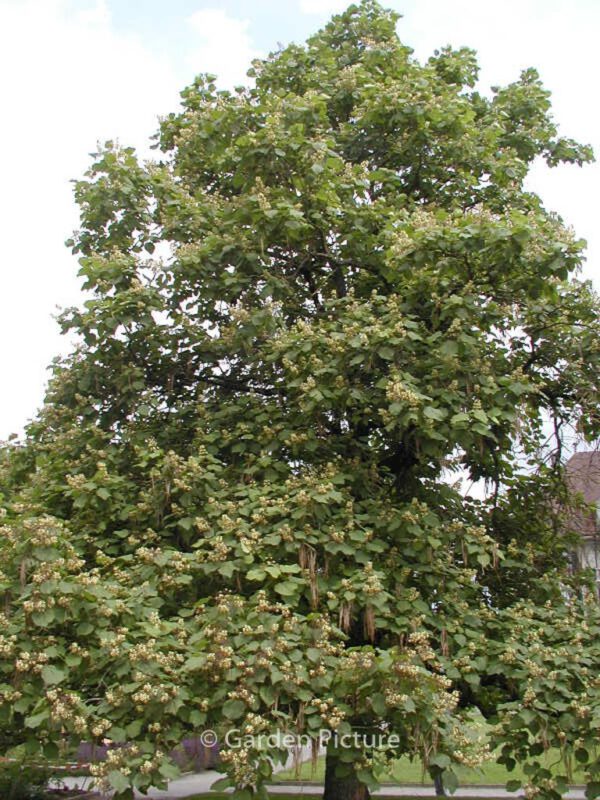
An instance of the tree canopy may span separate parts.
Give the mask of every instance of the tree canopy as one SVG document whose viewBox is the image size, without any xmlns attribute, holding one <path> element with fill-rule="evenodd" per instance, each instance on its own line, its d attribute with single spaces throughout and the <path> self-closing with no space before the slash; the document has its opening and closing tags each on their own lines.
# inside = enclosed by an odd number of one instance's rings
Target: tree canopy
<svg viewBox="0 0 600 800">
<path fill-rule="evenodd" d="M 534 69 L 488 95 L 476 90 L 477 62 L 472 50 L 443 48 L 422 65 L 397 38 L 398 15 L 367 0 L 334 18 L 303 45 L 291 45 L 252 65 L 250 86 L 219 91 L 212 75 L 200 75 L 182 94 L 182 109 L 160 121 L 154 161 L 142 164 L 132 149 L 108 141 L 75 189 L 82 224 L 70 244 L 79 257 L 88 300 L 61 315 L 62 328 L 79 341 L 71 356 L 56 362 L 44 406 L 22 440 L 0 453 L 1 554 L 0 715 L 4 751 L 17 742 L 50 758 L 79 740 L 122 742 L 94 772 L 124 798 L 178 773 L 167 753 L 188 734 L 210 728 L 256 734 L 277 731 L 393 732 L 399 742 L 386 749 L 330 747 L 327 795 L 364 798 L 387 759 L 414 753 L 452 789 L 456 764 L 478 764 L 486 745 L 464 733 L 475 708 L 489 721 L 506 764 L 526 763 L 531 793 L 556 798 L 567 788 L 571 754 L 589 770 L 589 797 L 600 794 L 595 744 L 600 723 L 600 624 L 597 609 L 567 570 L 570 539 L 560 512 L 564 496 L 561 460 L 564 432 L 573 427 L 590 439 L 600 432 L 597 397 L 600 351 L 597 296 L 578 277 L 584 245 L 523 183 L 533 161 L 582 164 L 592 159 L 590 148 L 558 136 L 547 93 Z M 279 750 L 249 746 L 220 751 L 238 800 L 262 795 Z M 540 754 L 555 745 L 566 758 L 563 777 L 551 777 Z M 455 482 L 460 474 L 489 487 L 484 500 Z"/>
</svg>

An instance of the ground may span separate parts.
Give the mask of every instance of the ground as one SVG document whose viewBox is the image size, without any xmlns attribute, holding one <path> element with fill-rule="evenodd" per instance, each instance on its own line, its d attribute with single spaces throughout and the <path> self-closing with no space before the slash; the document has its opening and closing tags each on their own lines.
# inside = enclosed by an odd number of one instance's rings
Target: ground
<svg viewBox="0 0 600 800">
<path fill-rule="evenodd" d="M 456 770 L 461 786 L 488 786 L 503 785 L 509 780 L 526 780 L 519 764 L 512 772 L 508 772 L 505 767 L 492 760 L 479 769 L 460 768 Z M 382 775 L 380 779 L 382 783 L 405 784 L 419 784 L 432 785 L 429 775 L 424 776 L 420 760 L 416 759 L 412 761 L 407 757 L 403 757 L 396 762 L 396 766 L 388 773 Z M 283 771 L 277 775 L 277 780 L 295 780 L 322 782 L 324 778 L 324 758 L 320 757 L 314 769 L 310 761 L 303 762 L 298 771 L 293 768 Z M 547 767 L 554 773 L 565 773 L 558 751 L 550 750 L 547 755 Z M 583 769 L 575 767 L 572 782 L 575 784 L 584 783 Z"/>
</svg>

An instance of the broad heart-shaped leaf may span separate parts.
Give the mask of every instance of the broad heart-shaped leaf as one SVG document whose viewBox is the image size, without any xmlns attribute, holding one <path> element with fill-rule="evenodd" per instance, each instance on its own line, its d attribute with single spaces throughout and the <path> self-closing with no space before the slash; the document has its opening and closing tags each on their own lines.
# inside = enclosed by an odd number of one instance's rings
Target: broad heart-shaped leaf
<svg viewBox="0 0 600 800">
<path fill-rule="evenodd" d="M 185 664 L 186 669 L 191 671 L 196 670 L 205 666 L 206 662 L 206 656 L 193 656 L 189 658 Z"/>
<path fill-rule="evenodd" d="M 43 680 L 46 685 L 52 685 L 60 683 L 66 678 L 66 673 L 52 665 L 47 665 L 42 668 L 41 674 Z"/>
<path fill-rule="evenodd" d="M 266 705 L 270 705 L 274 702 L 275 698 L 275 693 L 272 687 L 265 685 L 260 687 L 259 692 L 260 697 Z"/>
<path fill-rule="evenodd" d="M 442 775 L 442 779 L 444 787 L 450 794 L 454 794 L 456 791 L 459 785 L 458 779 L 456 775 L 452 770 L 446 769 Z"/>
<path fill-rule="evenodd" d="M 60 748 L 57 742 L 49 741 L 51 742 L 46 742 L 43 746 L 43 751 L 44 757 L 51 761 L 57 761 L 60 755 Z"/>
<path fill-rule="evenodd" d="M 240 700 L 232 699 L 225 702 L 223 706 L 223 713 L 226 718 L 233 720 L 239 719 L 245 713 L 245 704 Z"/>
<path fill-rule="evenodd" d="M 441 421 L 445 419 L 448 413 L 443 409 L 436 408 L 431 406 L 426 406 L 423 411 L 425 417 L 438 421 Z"/>
<path fill-rule="evenodd" d="M 300 583 L 293 581 L 285 581 L 275 584 L 274 588 L 277 593 L 285 597 L 288 597 L 294 595 L 298 592 L 300 588 Z"/>
<path fill-rule="evenodd" d="M 129 723 L 126 728 L 126 733 L 127 737 L 132 738 L 137 738 L 142 730 L 143 724 L 141 720 L 137 719 Z"/>
<path fill-rule="evenodd" d="M 378 349 L 378 354 L 382 359 L 389 360 L 393 360 L 395 353 L 393 348 L 389 346 L 383 346 Z"/>
<path fill-rule="evenodd" d="M 129 779 L 121 772 L 117 770 L 111 770 L 107 776 L 109 782 L 112 788 L 118 793 L 122 793 L 127 791 L 131 791 Z M 126 795 L 122 795 L 123 800 L 126 800 Z"/>
<path fill-rule="evenodd" d="M 211 784 L 210 789 L 212 791 L 219 791 L 223 789 L 228 788 L 232 786 L 232 780 L 229 776 L 220 778 Z"/>
<path fill-rule="evenodd" d="M 257 568 L 256 569 L 252 569 L 247 572 L 246 576 L 247 580 L 252 581 L 259 581 L 263 580 L 266 576 L 266 570 Z"/>
<path fill-rule="evenodd" d="M 371 698 L 371 705 L 373 709 L 374 713 L 383 718 L 384 718 L 387 708 L 384 695 L 380 693 L 375 693 Z"/>
<path fill-rule="evenodd" d="M 35 624 L 41 627 L 47 627 L 55 621 L 56 615 L 53 609 L 48 609 L 44 611 L 32 614 L 32 619 Z"/>
<path fill-rule="evenodd" d="M 41 724 L 47 720 L 49 716 L 49 712 L 46 709 L 38 713 L 30 716 L 25 719 L 25 726 L 29 728 L 38 728 Z"/>
<path fill-rule="evenodd" d="M 366 785 L 370 792 L 377 791 L 380 787 L 378 782 L 370 771 L 366 770 L 357 770 L 356 774 L 358 779 L 365 785 Z"/>
<path fill-rule="evenodd" d="M 159 766 L 159 771 L 161 775 L 169 780 L 173 780 L 180 776 L 181 772 L 180 768 L 174 763 L 169 763 L 165 762 Z"/>
<path fill-rule="evenodd" d="M 236 788 L 231 795 L 232 800 L 252 800 L 253 793 L 250 789 L 246 788 Z"/>
<path fill-rule="evenodd" d="M 230 577 L 233 575 L 235 568 L 232 562 L 228 562 L 219 567 L 219 573 L 225 577 Z"/>
<path fill-rule="evenodd" d="M 90 622 L 84 621 L 79 624 L 77 630 L 80 635 L 87 635 L 93 632 L 94 627 Z"/>
<path fill-rule="evenodd" d="M 392 776 L 398 784 L 402 784 L 406 783 L 406 771 L 405 764 L 403 760 L 397 760 L 392 762 L 391 771 Z"/>
</svg>

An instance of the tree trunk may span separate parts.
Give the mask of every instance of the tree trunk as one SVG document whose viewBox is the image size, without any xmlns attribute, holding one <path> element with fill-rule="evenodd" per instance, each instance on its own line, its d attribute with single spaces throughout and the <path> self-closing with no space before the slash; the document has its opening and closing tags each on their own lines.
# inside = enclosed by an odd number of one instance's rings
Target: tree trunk
<svg viewBox="0 0 600 800">
<path fill-rule="evenodd" d="M 325 778 L 323 800 L 369 800 L 370 796 L 367 787 L 359 781 L 354 772 L 348 775 L 340 776 L 336 774 L 336 769 L 339 763 L 338 755 L 333 751 L 328 749 L 326 755 Z M 349 765 L 345 764 L 342 766 L 346 767 Z"/>
</svg>

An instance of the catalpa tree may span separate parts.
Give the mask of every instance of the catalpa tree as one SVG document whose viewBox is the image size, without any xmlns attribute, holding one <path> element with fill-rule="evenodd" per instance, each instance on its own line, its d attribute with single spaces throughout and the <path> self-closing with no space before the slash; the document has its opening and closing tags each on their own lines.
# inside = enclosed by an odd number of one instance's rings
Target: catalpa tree
<svg viewBox="0 0 600 800">
<path fill-rule="evenodd" d="M 600 720 L 598 611 L 565 570 L 570 541 L 558 511 L 564 498 L 560 453 L 563 431 L 574 426 L 588 439 L 599 435 L 597 397 L 600 351 L 597 297 L 577 275 L 583 243 L 522 184 L 534 159 L 581 164 L 592 159 L 590 149 L 557 135 L 544 88 L 533 70 L 487 96 L 474 89 L 478 71 L 473 51 L 442 49 L 421 65 L 396 36 L 397 15 L 367 0 L 336 17 L 303 46 L 291 45 L 252 66 L 250 87 L 219 91 L 210 75 L 199 76 L 182 94 L 182 110 L 161 121 L 154 162 L 141 164 L 132 150 L 107 142 L 76 189 L 82 225 L 72 241 L 89 299 L 62 315 L 62 327 L 80 342 L 70 357 L 56 363 L 44 406 L 21 442 L 2 449 L 1 710 L 3 751 L 19 743 L 35 757 L 59 757 L 80 741 L 113 741 L 107 761 L 92 768 L 97 779 L 123 799 L 178 774 L 168 754 L 187 735 L 209 729 L 246 736 L 243 747 L 222 745 L 221 762 L 237 800 L 260 797 L 284 748 L 258 734 L 337 732 L 326 751 L 326 800 L 364 800 L 388 762 L 408 753 L 452 790 L 456 764 L 477 765 L 492 746 L 508 767 L 524 763 L 531 793 L 557 798 L 568 786 L 572 753 L 587 771 L 589 798 L 598 793 L 600 765 L 594 751 Z M 470 734 L 474 709 L 492 724 L 489 743 Z M 452 482 L 461 474 L 489 488 L 482 501 Z M 550 774 L 543 755 L 552 746 L 564 756 L 564 768 Z M 544 444 L 549 426 L 555 437 L 550 461 Z M 372 747 L 363 734 L 385 734 L 380 747 Z"/>
</svg>

